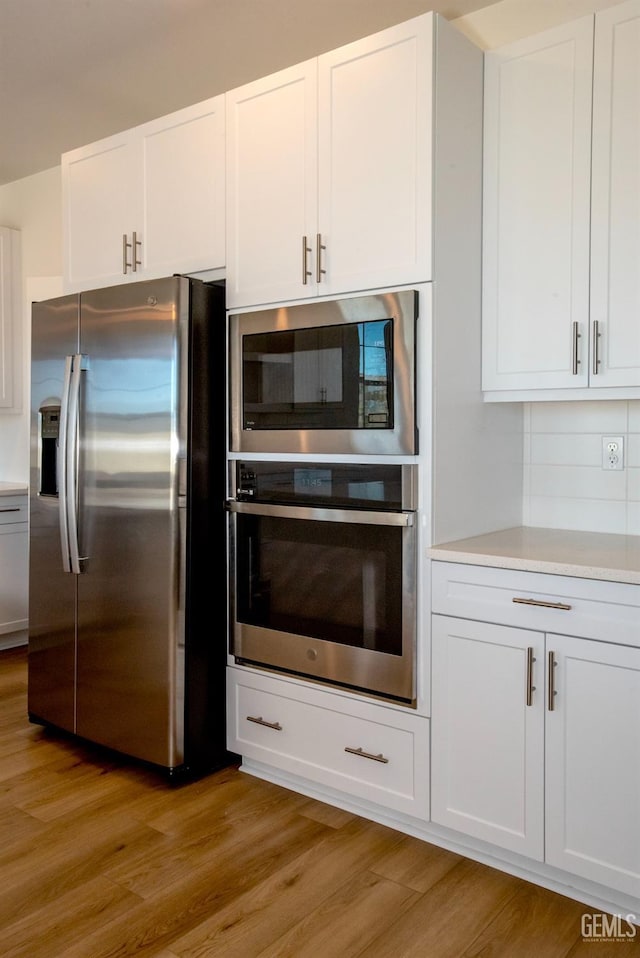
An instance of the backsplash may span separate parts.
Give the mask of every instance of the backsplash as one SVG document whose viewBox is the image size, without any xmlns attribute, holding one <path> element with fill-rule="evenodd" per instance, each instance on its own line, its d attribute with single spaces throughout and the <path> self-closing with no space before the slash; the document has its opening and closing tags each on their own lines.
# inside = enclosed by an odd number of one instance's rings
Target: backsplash
<svg viewBox="0 0 640 958">
<path fill-rule="evenodd" d="M 640 535 L 640 400 L 624 401 L 607 401 L 531 403 L 524 406 L 524 456 L 523 521 L 525 525 L 626 534 Z M 624 437 L 624 470 L 608 471 L 602 468 L 602 436 Z"/>
</svg>

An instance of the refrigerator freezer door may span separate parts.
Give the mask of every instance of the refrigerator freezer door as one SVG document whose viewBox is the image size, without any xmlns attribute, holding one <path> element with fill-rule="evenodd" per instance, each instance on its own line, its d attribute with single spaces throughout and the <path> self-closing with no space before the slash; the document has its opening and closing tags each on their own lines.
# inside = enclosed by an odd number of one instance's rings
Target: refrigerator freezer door
<svg viewBox="0 0 640 958">
<path fill-rule="evenodd" d="M 188 316 L 188 282 L 182 278 L 170 278 L 82 293 L 80 348 L 85 364 L 81 389 L 78 504 L 81 568 L 78 583 L 77 734 L 134 757 L 165 766 L 176 767 L 183 759 L 183 699 L 184 647 L 180 643 L 179 574 L 178 455 L 186 439 L 180 435 L 180 394 L 186 390 L 180 374 Z"/>
<path fill-rule="evenodd" d="M 71 732 L 75 731 L 75 644 L 76 576 L 64 572 L 61 558 L 60 519 L 58 491 L 58 444 L 65 371 L 65 357 L 78 352 L 79 299 L 74 295 L 34 304 L 32 310 L 31 428 L 30 453 L 30 501 L 28 709 L 31 716 Z"/>
</svg>

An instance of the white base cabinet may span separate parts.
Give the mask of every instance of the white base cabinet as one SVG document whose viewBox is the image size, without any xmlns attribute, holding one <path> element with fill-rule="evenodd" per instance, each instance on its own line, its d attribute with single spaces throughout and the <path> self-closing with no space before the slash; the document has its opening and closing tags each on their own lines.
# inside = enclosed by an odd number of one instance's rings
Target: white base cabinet
<svg viewBox="0 0 640 958">
<path fill-rule="evenodd" d="M 638 818 L 640 807 L 640 649 L 550 634 L 547 638 L 548 657 L 553 656 L 555 697 L 553 710 L 546 710 L 546 844 L 545 859 L 551 865 L 640 897 L 640 824 Z"/>
<path fill-rule="evenodd" d="M 191 273 L 224 267 L 225 249 L 225 132 L 224 95 L 219 96 L 62 155 L 62 176 L 64 253 L 64 289 L 69 292 L 180 273 Z"/>
<path fill-rule="evenodd" d="M 28 622 L 28 504 L 26 495 L 0 495 L 0 636 L 26 629 Z"/>
<path fill-rule="evenodd" d="M 261 674 L 250 670 L 230 667 L 227 671 L 228 711 L 228 748 L 243 757 L 376 804 L 424 820 L 429 818 L 429 724 L 427 719 L 412 712 L 369 703 L 358 698 Z"/>
<path fill-rule="evenodd" d="M 435 615 L 432 627 L 432 821 L 540 861 L 544 859 L 544 783 L 543 776 L 544 732 L 539 701 L 543 695 L 542 681 L 536 681 L 536 707 L 527 706 L 525 678 L 529 653 L 544 667 L 544 635 L 531 631 Z"/>
<path fill-rule="evenodd" d="M 445 563 L 433 562 L 432 693 L 432 821 L 634 897 L 640 897 L 640 761 L 640 587 Z M 464 617 L 474 605 L 493 609 L 489 622 Z M 592 634 L 597 604 L 602 614 L 599 639 L 581 637 L 580 629 Z M 540 629 L 554 615 L 558 632 Z M 500 603 L 506 609 L 503 618 L 513 624 L 500 624 Z M 628 621 L 628 627 L 616 629 L 616 620 Z M 561 634 L 562 626 L 576 631 L 574 635 Z M 548 580 L 555 580 L 547 593 L 543 589 Z"/>
</svg>

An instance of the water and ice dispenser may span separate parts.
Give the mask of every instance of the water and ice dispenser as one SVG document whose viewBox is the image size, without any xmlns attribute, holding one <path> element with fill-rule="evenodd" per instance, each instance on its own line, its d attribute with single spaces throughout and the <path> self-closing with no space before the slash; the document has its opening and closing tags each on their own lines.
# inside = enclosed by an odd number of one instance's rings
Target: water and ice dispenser
<svg viewBox="0 0 640 958">
<path fill-rule="evenodd" d="M 39 494 L 45 496 L 58 496 L 57 471 L 58 440 L 59 434 L 60 412 L 60 405 L 43 405 L 40 409 L 40 471 Z"/>
</svg>

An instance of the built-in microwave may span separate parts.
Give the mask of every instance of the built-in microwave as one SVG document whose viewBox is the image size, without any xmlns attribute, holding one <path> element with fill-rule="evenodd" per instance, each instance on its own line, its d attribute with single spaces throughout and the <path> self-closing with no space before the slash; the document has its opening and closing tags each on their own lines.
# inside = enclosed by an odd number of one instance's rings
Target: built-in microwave
<svg viewBox="0 0 640 958">
<path fill-rule="evenodd" d="M 418 295 L 415 290 L 400 290 L 337 300 L 309 303 L 230 315 L 229 326 L 231 451 L 245 453 L 275 453 L 385 455 L 412 455 L 417 453 L 416 392 L 416 330 Z"/>
</svg>

